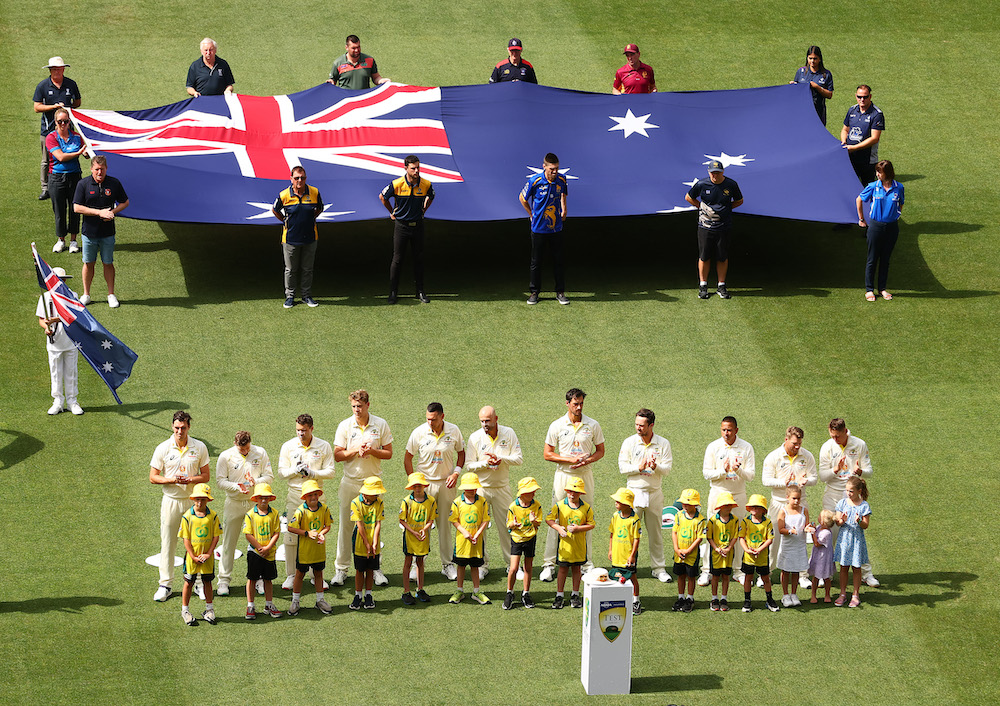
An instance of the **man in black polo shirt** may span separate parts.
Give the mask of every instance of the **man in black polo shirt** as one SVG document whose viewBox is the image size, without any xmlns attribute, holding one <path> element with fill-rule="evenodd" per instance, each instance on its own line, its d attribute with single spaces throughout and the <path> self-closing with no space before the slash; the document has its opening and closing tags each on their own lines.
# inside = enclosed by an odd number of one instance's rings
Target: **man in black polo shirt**
<svg viewBox="0 0 1000 706">
<path fill-rule="evenodd" d="M 100 252 L 108 293 L 107 300 L 110 308 L 117 308 L 120 304 L 114 292 L 116 271 L 113 262 L 116 229 L 115 216 L 129 205 L 129 200 L 120 181 L 107 175 L 107 163 L 104 155 L 96 155 L 91 162 L 91 176 L 81 179 L 77 186 L 74 198 L 74 212 L 82 215 L 83 266 L 82 273 L 84 292 L 79 301 L 85 306 L 91 303 L 90 288 L 94 277 L 97 256 Z"/>
<path fill-rule="evenodd" d="M 488 82 L 493 83 L 517 81 L 524 81 L 537 84 L 537 80 L 533 66 L 521 57 L 523 46 L 521 40 L 513 37 L 508 43 L 509 59 L 497 63 Z"/>
<path fill-rule="evenodd" d="M 403 176 L 394 180 L 380 193 L 379 198 L 390 214 L 390 218 L 394 221 L 393 256 L 390 268 L 390 292 L 387 300 L 389 304 L 395 304 L 398 298 L 398 286 L 404 249 L 409 242 L 413 254 L 415 284 L 418 299 L 424 303 L 430 303 L 424 289 L 424 268 L 423 259 L 424 237 L 424 215 L 435 196 L 433 187 L 429 180 L 421 178 L 419 170 L 420 165 L 418 156 L 410 155 L 404 158 L 405 172 Z M 389 199 L 395 197 L 395 207 L 390 204 Z"/>
<path fill-rule="evenodd" d="M 732 219 L 732 210 L 743 203 L 742 194 L 736 181 L 724 176 L 724 169 L 721 161 L 713 160 L 709 163 L 709 178 L 697 181 L 685 196 L 687 202 L 699 209 L 698 241 L 699 249 L 699 259 L 698 263 L 699 283 L 698 295 L 700 299 L 709 299 L 707 281 L 712 257 L 716 260 L 718 283 L 717 293 L 720 298 L 727 299 L 731 298 L 726 285 L 726 278 L 728 267 L 728 256 Z"/>
<path fill-rule="evenodd" d="M 78 108 L 81 104 L 80 90 L 74 80 L 65 77 L 65 69 L 69 67 L 60 56 L 50 57 L 47 68 L 51 75 L 37 85 L 33 97 L 34 111 L 41 114 L 41 146 L 42 150 L 41 173 L 41 192 L 38 199 L 43 200 L 50 198 L 48 190 L 48 179 L 50 154 L 46 148 L 46 136 L 55 129 L 54 114 L 60 108 Z"/>
<path fill-rule="evenodd" d="M 283 307 L 290 310 L 295 304 L 295 290 L 298 283 L 302 301 L 311 308 L 319 305 L 311 296 L 314 263 L 318 234 L 315 220 L 325 210 L 317 188 L 307 185 L 304 167 L 296 166 L 291 169 L 291 185 L 279 194 L 272 207 L 272 213 L 283 222 L 282 247 L 285 267 L 284 274 L 285 301 Z"/>
<path fill-rule="evenodd" d="M 198 97 L 202 95 L 220 95 L 232 92 L 235 80 L 228 64 L 224 59 L 216 56 L 217 44 L 212 38 L 204 38 L 200 44 L 201 57 L 193 62 L 189 68 L 186 83 L 186 92 L 193 97 Z"/>
</svg>

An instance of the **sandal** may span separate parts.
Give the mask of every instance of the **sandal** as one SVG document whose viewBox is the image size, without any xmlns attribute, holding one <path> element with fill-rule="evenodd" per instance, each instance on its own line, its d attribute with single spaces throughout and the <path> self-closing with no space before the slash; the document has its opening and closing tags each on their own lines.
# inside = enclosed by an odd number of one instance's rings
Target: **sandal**
<svg viewBox="0 0 1000 706">
<path fill-rule="evenodd" d="M 868 302 L 874 302 L 876 301 L 876 297 L 874 292 L 873 291 L 870 291 L 866 292 L 865 297 Z"/>
<path fill-rule="evenodd" d="M 857 608 L 860 604 L 860 598 L 858 594 L 854 594 L 849 604 L 849 608 Z"/>
<path fill-rule="evenodd" d="M 886 290 L 882 290 L 881 293 L 882 298 L 887 301 L 892 300 L 893 298 L 892 294 Z"/>
<path fill-rule="evenodd" d="M 834 602 L 835 606 L 843 606 L 843 605 L 846 600 L 846 594 L 842 592 Z"/>
</svg>

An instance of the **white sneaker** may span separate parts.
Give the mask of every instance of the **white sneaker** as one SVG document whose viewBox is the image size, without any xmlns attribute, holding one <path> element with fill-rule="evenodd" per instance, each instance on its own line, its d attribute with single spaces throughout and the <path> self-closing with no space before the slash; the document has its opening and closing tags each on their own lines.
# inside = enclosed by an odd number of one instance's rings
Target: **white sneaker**
<svg viewBox="0 0 1000 706">
<path fill-rule="evenodd" d="M 556 576 L 556 572 L 555 568 L 550 566 L 545 566 L 542 570 L 538 579 L 543 582 L 552 582 Z"/>
<path fill-rule="evenodd" d="M 80 248 L 77 241 L 70 241 L 69 248 L 69 253 L 74 254 L 80 252 Z"/>
<path fill-rule="evenodd" d="M 346 580 L 347 575 L 345 570 L 337 569 L 331 579 L 330 583 L 339 586 L 343 586 Z"/>
<path fill-rule="evenodd" d="M 489 572 L 488 566 L 483 565 L 485 566 L 479 567 L 479 576 L 480 580 L 485 579 Z"/>
<path fill-rule="evenodd" d="M 801 601 L 796 594 L 791 594 L 790 597 L 791 601 L 791 605 L 794 607 L 797 606 L 801 606 Z"/>
<path fill-rule="evenodd" d="M 79 416 L 85 414 L 83 409 L 77 402 L 73 402 L 69 404 L 69 409 L 73 415 Z"/>
<path fill-rule="evenodd" d="M 170 588 L 166 586 L 159 586 L 155 593 L 154 592 L 153 600 L 157 602 L 164 602 L 168 600 L 172 594 L 172 592 Z"/>
<path fill-rule="evenodd" d="M 61 402 L 54 402 L 47 412 L 48 415 L 57 415 L 63 411 L 63 407 Z"/>
<path fill-rule="evenodd" d="M 289 575 L 284 581 L 280 587 L 284 590 L 292 590 L 294 583 L 294 578 Z M 258 592 L 263 593 L 262 583 L 261 581 L 258 588 Z"/>
<path fill-rule="evenodd" d="M 332 611 L 330 604 L 324 599 L 319 599 L 321 600 L 317 600 L 315 605 L 317 609 L 325 615 L 329 615 Z"/>
<path fill-rule="evenodd" d="M 220 596 L 230 596 L 230 586 L 228 581 L 220 580 L 215 592 L 215 595 Z"/>
<path fill-rule="evenodd" d="M 660 569 L 653 572 L 652 576 L 662 583 L 668 583 L 672 580 L 670 576 L 664 569 Z"/>
<path fill-rule="evenodd" d="M 83 294 L 80 298 L 80 303 L 84 306 L 86 306 L 90 304 L 92 300 L 89 294 Z"/>
<path fill-rule="evenodd" d="M 441 573 L 450 581 L 455 581 L 457 578 L 457 570 L 455 564 L 448 564 L 443 567 Z"/>
<path fill-rule="evenodd" d="M 811 579 L 804 575 L 800 575 L 798 583 L 800 588 L 811 589 Z"/>
<path fill-rule="evenodd" d="M 66 250 L 66 244 L 64 239 L 58 239 L 54 245 L 52 249 L 52 253 L 60 253 Z"/>
<path fill-rule="evenodd" d="M 874 575 L 870 574 L 862 578 L 865 584 L 870 587 L 876 588 L 880 586 L 880 582 L 878 580 Z"/>
<path fill-rule="evenodd" d="M 523 581 L 524 577 L 524 572 L 523 568 L 519 567 L 517 570 L 516 575 L 516 580 L 519 581 Z"/>
<path fill-rule="evenodd" d="M 783 595 L 781 599 L 781 606 L 787 608 L 792 607 L 793 604 L 791 595 Z"/>
<path fill-rule="evenodd" d="M 711 582 L 711 575 L 707 572 L 702 572 L 699 576 L 696 582 L 698 586 L 708 586 Z"/>
<path fill-rule="evenodd" d="M 377 586 L 385 586 L 389 584 L 389 580 L 385 575 L 380 569 L 376 569 L 373 573 L 374 583 Z"/>
<path fill-rule="evenodd" d="M 416 581 L 418 577 L 418 571 L 417 566 L 415 560 L 411 565 L 409 572 L 409 579 L 412 581 Z"/>
<path fill-rule="evenodd" d="M 186 608 L 181 611 L 181 616 L 184 623 L 189 626 L 196 626 L 197 622 L 193 615 L 190 613 L 189 609 Z"/>
<path fill-rule="evenodd" d="M 109 294 L 107 299 L 109 308 L 117 308 L 120 306 L 120 302 L 114 294 Z"/>
</svg>

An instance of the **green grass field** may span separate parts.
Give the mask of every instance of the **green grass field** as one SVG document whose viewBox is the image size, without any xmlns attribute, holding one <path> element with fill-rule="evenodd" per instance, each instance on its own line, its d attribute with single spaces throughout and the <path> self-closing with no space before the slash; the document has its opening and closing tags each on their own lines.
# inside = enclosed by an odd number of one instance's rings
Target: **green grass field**
<svg viewBox="0 0 1000 706">
<path fill-rule="evenodd" d="M 811 609 L 717 615 L 701 607 L 689 616 L 669 612 L 676 588 L 642 577 L 644 614 L 635 621 L 632 702 L 700 704 L 735 702 L 991 703 L 1000 699 L 995 632 L 1000 618 L 996 537 L 989 527 L 997 489 L 992 451 L 998 398 L 998 190 L 992 172 L 998 149 L 995 93 L 972 84 L 998 51 L 997 2 L 846 2 L 813 10 L 800 3 L 519 2 L 503 5 L 449 2 L 339 8 L 320 3 L 69 2 L 50 9 L 0 0 L 0 123 L 7 188 L 0 197 L 6 256 L 0 266 L 6 328 L 0 349 L 0 636 L 8 657 L 0 703 L 302 702 L 441 703 L 557 702 L 581 698 L 579 612 L 500 610 L 502 570 L 484 582 L 494 606 L 447 606 L 448 582 L 431 572 L 432 605 L 405 610 L 399 601 L 401 556 L 395 524 L 387 523 L 384 565 L 393 585 L 376 591 L 376 614 L 350 614 L 347 589 L 331 590 L 334 615 L 245 623 L 239 595 L 216 601 L 220 625 L 185 628 L 178 600 L 152 603 L 157 571 L 142 560 L 158 551 L 159 490 L 147 482 L 153 447 L 168 436 L 172 411 L 187 409 L 214 459 L 244 427 L 275 459 L 301 411 L 316 417 L 316 435 L 332 441 L 336 424 L 350 414 L 347 392 L 364 386 L 396 435 L 396 456 L 384 465 L 389 510 L 402 499 L 402 447 L 432 399 L 469 435 L 481 405 L 492 402 L 526 447 L 524 472 L 540 479 L 544 506 L 553 471 L 540 457 L 545 431 L 572 385 L 588 391 L 586 412 L 604 425 L 609 456 L 596 467 L 599 556 L 605 552 L 611 494 L 620 483 L 614 459 L 641 405 L 657 411 L 656 431 L 672 441 L 675 462 L 664 491 L 706 487 L 700 461 L 724 414 L 735 414 L 760 463 L 791 423 L 806 429 L 805 447 L 818 454 L 829 418 L 842 415 L 870 447 L 875 465 L 868 541 L 883 588 L 864 592 L 862 610 Z M 52 254 L 52 209 L 37 201 L 38 121 L 29 100 L 51 54 L 64 56 L 89 108 L 139 109 L 181 100 L 185 73 L 203 35 L 217 38 L 243 93 L 266 95 L 300 90 L 323 81 L 348 32 L 358 34 L 386 77 L 423 86 L 484 82 L 510 36 L 520 36 L 543 84 L 607 92 L 624 42 L 637 41 L 662 90 L 726 89 L 789 81 L 810 43 L 821 45 L 837 88 L 828 113 L 835 133 L 857 83 L 869 83 L 888 120 L 879 153 L 893 161 L 907 188 L 907 208 L 889 279 L 895 302 L 863 301 L 864 239 L 828 225 L 739 216 L 730 274 L 732 301 L 695 299 L 695 224 L 690 215 L 567 222 L 567 234 L 577 245 L 568 265 L 571 307 L 524 305 L 528 254 L 525 223 L 429 223 L 428 305 L 384 306 L 391 228 L 384 222 L 322 225 L 315 290 L 321 308 L 282 310 L 278 227 L 225 227 L 119 221 L 119 309 L 93 305 L 95 316 L 141 356 L 119 406 L 81 360 L 81 400 L 87 415 L 48 417 L 48 372 L 34 309 L 38 293 L 28 245 L 35 240 L 48 260 L 79 276 L 79 258 Z M 548 605 L 555 586 L 535 583 L 535 598 Z"/>
</svg>

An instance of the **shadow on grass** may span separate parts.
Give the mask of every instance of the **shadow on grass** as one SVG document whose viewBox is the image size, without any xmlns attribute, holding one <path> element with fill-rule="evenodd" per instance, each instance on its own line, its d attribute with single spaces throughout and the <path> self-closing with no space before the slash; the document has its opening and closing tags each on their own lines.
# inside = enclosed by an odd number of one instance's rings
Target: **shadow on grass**
<svg viewBox="0 0 1000 706">
<path fill-rule="evenodd" d="M 567 292 L 580 302 L 678 301 L 669 290 L 695 289 L 697 252 L 695 215 L 683 214 L 672 216 L 646 216 L 567 220 Z M 834 289 L 862 289 L 866 244 L 862 228 L 834 230 L 831 224 L 785 220 L 737 214 L 734 224 L 728 283 L 741 297 L 827 297 Z M 160 222 L 166 248 L 178 254 L 184 279 L 169 296 L 129 302 L 136 305 L 186 307 L 239 301 L 274 300 L 276 304 L 283 298 L 279 226 L 227 226 Z M 428 221 L 425 256 L 427 291 L 433 301 L 517 301 L 527 294 L 529 242 L 526 224 L 521 221 L 474 223 Z M 313 293 L 324 306 L 384 306 L 392 247 L 388 220 L 320 225 Z M 890 285 L 914 297 L 955 298 L 996 295 L 994 291 L 950 291 L 938 281 L 919 249 L 920 238 L 956 236 L 981 230 L 982 224 L 936 221 L 904 222 L 893 257 Z M 400 305 L 415 306 L 411 260 L 407 252 L 401 277 Z M 554 287 L 550 263 L 543 263 L 542 292 L 547 295 Z M 135 250 L 153 252 L 161 247 L 140 244 Z"/>
<path fill-rule="evenodd" d="M 978 575 L 965 572 L 928 572 L 890 575 L 879 575 L 881 588 L 862 591 L 862 604 L 891 606 L 916 605 L 934 609 L 941 602 L 954 601 L 962 596 L 966 584 L 979 579 Z"/>
<path fill-rule="evenodd" d="M 45 445 L 40 439 L 20 431 L 12 429 L 0 429 L 0 435 L 13 438 L 0 449 L 0 470 L 10 468 L 26 460 L 43 449 Z"/>
<path fill-rule="evenodd" d="M 122 605 L 123 601 L 118 599 L 96 596 L 62 596 L 27 599 L 23 601 L 0 602 L 0 614 L 14 613 L 37 614 L 54 612 L 73 613 L 80 613 L 85 608 L 92 606 L 113 607 Z"/>
<path fill-rule="evenodd" d="M 653 677 L 633 677 L 631 681 L 631 693 L 658 693 L 682 691 L 695 691 L 718 690 L 723 688 L 723 676 L 715 674 L 691 674 L 687 675 L 657 676 Z"/>
</svg>

